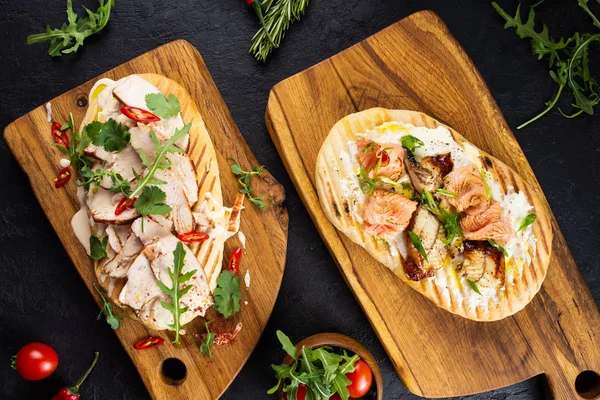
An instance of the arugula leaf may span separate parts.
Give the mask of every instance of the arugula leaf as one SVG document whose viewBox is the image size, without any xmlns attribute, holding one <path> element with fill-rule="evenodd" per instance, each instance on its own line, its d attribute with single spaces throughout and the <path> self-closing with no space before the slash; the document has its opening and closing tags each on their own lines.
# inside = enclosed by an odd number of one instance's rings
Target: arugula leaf
<svg viewBox="0 0 600 400">
<path fill-rule="evenodd" d="M 103 301 L 103 306 L 98 315 L 97 320 L 104 314 L 107 322 L 111 327 L 114 330 L 118 329 L 120 325 L 120 321 L 125 317 L 113 314 L 112 304 L 105 296 L 102 290 L 98 287 L 96 283 L 92 284 L 98 293 Z"/>
<path fill-rule="evenodd" d="M 177 98 L 173 94 L 169 94 L 168 97 L 161 93 L 153 93 L 145 95 L 146 104 L 150 111 L 156 115 L 162 118 L 168 118 L 176 116 L 180 113 L 181 109 L 180 104 Z"/>
<path fill-rule="evenodd" d="M 143 216 L 154 215 L 162 215 L 170 213 L 173 210 L 170 206 L 164 203 L 166 199 L 166 193 L 156 186 L 146 186 L 141 194 L 134 204 L 135 209 Z"/>
<path fill-rule="evenodd" d="M 482 295 L 478 286 L 477 283 L 467 279 L 468 280 L 466 280 L 469 285 L 473 291 L 474 291 L 481 296 Z"/>
<path fill-rule="evenodd" d="M 128 196 L 131 192 L 131 183 L 121 175 L 111 170 L 107 170 L 104 168 L 100 168 L 93 170 L 89 168 L 86 168 L 80 172 L 84 181 L 78 185 L 88 190 L 93 186 L 99 186 L 103 178 L 107 176 L 111 178 L 112 183 L 108 190 L 114 193 L 122 193 L 124 196 Z"/>
<path fill-rule="evenodd" d="M 261 210 L 265 210 L 266 207 L 262 198 L 260 197 L 253 197 L 251 194 L 253 190 L 250 185 L 251 175 L 261 175 L 265 166 L 254 166 L 251 171 L 246 171 L 242 169 L 237 161 L 232 158 L 228 159 L 233 162 L 230 167 L 232 173 L 238 177 L 239 192 L 246 194 L 248 198 L 255 206 Z"/>
<path fill-rule="evenodd" d="M 128 198 L 135 198 L 147 185 L 158 184 L 162 184 L 166 183 L 155 178 L 154 175 L 157 170 L 166 168 L 170 164 L 163 162 L 163 160 L 167 153 L 179 152 L 183 152 L 183 150 L 174 145 L 180 139 L 187 134 L 192 125 L 190 122 L 181 129 L 176 129 L 174 134 L 169 139 L 164 146 L 161 145 L 153 130 L 151 130 L 151 136 L 156 153 L 154 163 L 149 164 L 146 156 L 146 164 L 144 164 L 148 169 L 144 177 L 140 179 L 138 177 L 138 185 L 135 191 L 130 194 Z"/>
<path fill-rule="evenodd" d="M 46 41 L 50 41 L 49 55 L 54 57 L 75 52 L 83 45 L 84 39 L 102 30 L 107 24 L 110 17 L 111 10 L 114 5 L 114 0 L 99 0 L 99 7 L 95 13 L 84 7 L 89 17 L 80 18 L 74 13 L 72 5 L 72 0 L 67 0 L 67 11 L 68 23 L 64 23 L 60 29 L 52 29 L 47 25 L 46 32 L 37 34 L 30 35 L 27 39 L 27 44 L 31 44 L 42 43 Z"/>
<path fill-rule="evenodd" d="M 213 294 L 215 302 L 213 306 L 217 311 L 227 318 L 237 313 L 240 309 L 240 302 L 242 298 L 242 294 L 240 290 L 240 278 L 229 271 L 223 270 L 217 279 L 217 287 L 214 291 Z"/>
<path fill-rule="evenodd" d="M 493 247 L 499 251 L 505 256 L 503 257 L 509 258 L 508 253 L 502 246 L 497 243 L 492 239 L 487 239 L 488 243 Z"/>
<path fill-rule="evenodd" d="M 185 253 L 182 242 L 178 242 L 176 248 L 173 253 L 174 257 L 174 269 L 168 268 L 168 273 L 173 285 L 172 288 L 168 288 L 162 281 L 158 280 L 156 282 L 162 292 L 166 294 L 171 298 L 171 302 L 161 301 L 161 306 L 171 312 L 174 318 L 174 323 L 169 325 L 175 332 L 175 338 L 172 343 L 175 344 L 180 344 L 180 332 L 182 328 L 180 316 L 188 310 L 188 307 L 181 307 L 180 300 L 194 285 L 188 284 L 182 288 L 180 287 L 193 277 L 197 270 L 193 270 L 186 273 L 182 274 L 184 263 Z"/>
<path fill-rule="evenodd" d="M 205 321 L 205 325 L 207 332 L 205 337 L 200 346 L 200 352 L 205 355 L 207 355 L 211 358 L 214 358 L 213 357 L 210 346 L 214 343 L 215 337 L 215 333 L 210 330 L 209 325 L 212 321 Z"/>
<path fill-rule="evenodd" d="M 524 229 L 528 226 L 534 223 L 537 217 L 536 214 L 532 213 L 530 214 L 528 214 L 522 221 L 517 231 L 520 231 Z"/>
<path fill-rule="evenodd" d="M 107 257 L 107 250 L 108 238 L 107 236 L 102 239 L 102 241 L 92 234 L 90 237 L 90 254 L 91 258 L 95 260 L 99 260 Z"/>
<path fill-rule="evenodd" d="M 419 147 L 422 147 L 424 144 L 421 140 L 411 135 L 406 135 L 401 138 L 401 142 L 402 146 L 406 148 L 411 154 L 414 154 L 415 149 Z"/>
<path fill-rule="evenodd" d="M 427 253 L 426 255 L 426 253 L 424 249 L 421 241 L 419 237 L 415 233 L 411 231 L 407 231 L 412 243 L 419 252 L 428 263 Z"/>
<path fill-rule="evenodd" d="M 296 348 L 291 341 L 288 336 L 284 334 L 281 330 L 276 330 L 276 334 L 282 346 L 283 350 L 285 350 L 288 355 L 294 359 L 298 359 L 297 358 L 296 352 L 297 352 Z"/>
<path fill-rule="evenodd" d="M 94 121 L 86 126 L 85 130 L 91 139 L 93 144 L 97 146 L 102 146 L 107 152 L 118 152 L 123 150 L 130 142 L 130 134 L 126 126 L 119 123 L 111 117 L 107 122 L 103 123 L 96 121 Z"/>
</svg>

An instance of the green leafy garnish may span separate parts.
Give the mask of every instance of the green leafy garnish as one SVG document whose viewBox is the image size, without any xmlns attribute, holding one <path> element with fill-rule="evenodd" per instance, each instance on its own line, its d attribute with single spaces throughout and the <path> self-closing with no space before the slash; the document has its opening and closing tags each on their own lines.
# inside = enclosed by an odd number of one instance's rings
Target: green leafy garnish
<svg viewBox="0 0 600 400">
<path fill-rule="evenodd" d="M 428 263 L 427 253 L 426 255 L 426 253 L 424 249 L 421 241 L 419 237 L 415 233 L 411 231 L 407 231 L 412 243 L 419 252 Z"/>
<path fill-rule="evenodd" d="M 536 214 L 532 213 L 530 214 L 528 214 L 522 221 L 519 228 L 518 227 L 518 231 L 520 231 L 524 229 L 530 225 L 534 223 L 537 217 Z"/>
<path fill-rule="evenodd" d="M 93 171 L 91 168 L 87 168 L 81 171 L 83 182 L 79 185 L 84 187 L 87 190 L 94 186 L 99 186 L 104 177 L 110 177 L 112 183 L 109 189 L 112 192 L 117 193 L 121 193 L 125 196 L 128 196 L 131 192 L 131 183 L 121 175 L 111 170 L 107 170 L 104 168 L 99 168 Z"/>
<path fill-rule="evenodd" d="M 438 188 L 436 191 L 436 192 L 445 196 L 453 198 L 457 198 L 459 197 L 457 193 L 451 192 L 444 189 Z"/>
<path fill-rule="evenodd" d="M 93 121 L 84 128 L 87 134 L 91 139 L 93 144 L 97 146 L 102 146 L 107 152 L 118 152 L 123 150 L 130 142 L 130 134 L 126 126 L 119 123 L 111 117 L 109 120 L 103 123 L 98 121 Z"/>
<path fill-rule="evenodd" d="M 374 192 L 377 182 L 381 179 L 377 177 L 372 180 L 368 174 L 365 167 L 361 166 L 358 178 L 359 182 L 359 186 L 362 192 L 367 195 L 370 195 Z"/>
<path fill-rule="evenodd" d="M 184 151 L 175 145 L 176 142 L 187 134 L 192 125 L 193 124 L 189 123 L 180 129 L 176 129 L 174 134 L 169 139 L 164 146 L 161 145 L 154 131 L 150 130 L 151 137 L 156 154 L 154 163 L 150 163 L 142 151 L 140 155 L 141 156 L 144 166 L 148 169 L 143 178 L 138 176 L 138 185 L 135 191 L 130 194 L 128 198 L 133 198 L 139 195 L 147 185 L 163 184 L 166 182 L 154 178 L 154 175 L 158 169 L 165 169 L 171 164 L 163 161 L 167 153 L 182 152 Z"/>
<path fill-rule="evenodd" d="M 215 338 L 215 333 L 210 330 L 209 325 L 212 321 L 205 321 L 205 325 L 207 332 L 200 346 L 200 352 L 205 355 L 210 356 L 208 357 L 213 358 L 213 356 L 211 350 L 211 346 L 214 342 Z"/>
<path fill-rule="evenodd" d="M 240 279 L 230 271 L 224 269 L 217 279 L 217 288 L 214 290 L 213 294 L 215 302 L 213 306 L 217 311 L 227 318 L 237 313 L 240 309 L 240 302 L 242 298 L 242 294 L 240 288 Z"/>
<path fill-rule="evenodd" d="M 83 45 L 84 39 L 102 30 L 107 24 L 110 17 L 111 10 L 114 5 L 114 0 L 99 0 L 99 7 L 95 13 L 84 7 L 89 17 L 81 18 L 73 11 L 72 0 L 67 0 L 67 11 L 68 23 L 64 23 L 60 29 L 52 29 L 47 25 L 46 32 L 37 34 L 30 35 L 27 39 L 27 44 L 33 44 L 42 43 L 50 40 L 49 55 L 54 57 L 75 52 Z"/>
<path fill-rule="evenodd" d="M 61 152 L 68 156 L 72 167 L 82 171 L 90 168 L 91 162 L 88 158 L 84 156 L 84 149 L 92 142 L 85 130 L 80 133 L 76 132 L 74 119 L 72 113 L 70 113 L 68 121 L 61 127 L 61 130 L 72 129 L 71 137 L 69 141 L 69 148 L 65 148 L 64 146 L 58 144 L 54 144 Z"/>
<path fill-rule="evenodd" d="M 102 241 L 92 234 L 90 237 L 90 254 L 91 258 L 95 260 L 99 260 L 107 257 L 107 250 L 108 238 L 107 236 L 102 239 Z"/>
<path fill-rule="evenodd" d="M 509 257 L 507 252 L 502 246 L 497 243 L 492 239 L 487 239 L 488 243 L 493 247 L 499 251 L 507 258 Z"/>
<path fill-rule="evenodd" d="M 485 174 L 482 169 L 481 171 L 480 169 L 480 175 L 483 182 L 484 187 L 487 195 L 489 199 L 492 199 L 493 196 L 491 187 L 487 181 Z"/>
<path fill-rule="evenodd" d="M 288 398 L 297 398 L 298 386 L 303 383 L 307 390 L 306 399 L 327 399 L 336 393 L 344 400 L 349 400 L 349 392 L 347 388 L 352 382 L 345 375 L 354 371 L 356 362 L 361 358 L 357 355 L 349 356 L 344 350 L 341 354 L 334 352 L 331 347 L 325 346 L 313 349 L 303 347 L 298 356 L 296 348 L 285 334 L 278 330 L 277 336 L 284 350 L 294 361 L 289 365 L 271 365 L 276 372 L 277 384 L 269 390 L 267 394 L 275 394 L 281 385 Z"/>
<path fill-rule="evenodd" d="M 371 141 L 362 149 L 362 153 L 365 154 L 371 154 L 374 150 L 376 143 L 372 141 Z"/>
<path fill-rule="evenodd" d="M 482 295 L 478 286 L 477 283 L 467 279 L 467 283 L 468 283 L 472 290 L 481 296 Z"/>
<path fill-rule="evenodd" d="M 161 93 L 152 93 L 146 95 L 145 98 L 146 104 L 150 111 L 159 117 L 164 118 L 168 118 L 176 116 L 180 113 L 181 109 L 180 103 L 176 97 L 172 93 L 167 96 Z"/>
<path fill-rule="evenodd" d="M 262 210 L 266 209 L 263 198 L 259 197 L 253 197 L 251 194 L 253 190 L 250 184 L 252 174 L 260 176 L 263 172 L 264 166 L 254 166 L 251 171 L 246 171 L 242 169 L 237 161 L 232 158 L 228 159 L 233 162 L 230 167 L 232 173 L 238 177 L 239 192 L 246 194 L 249 200 L 258 208 Z"/>
<path fill-rule="evenodd" d="M 166 193 L 156 186 L 146 186 L 141 194 L 134 204 L 135 209 L 142 215 L 142 232 L 144 219 L 143 218 L 149 215 L 164 215 L 169 213 L 172 211 L 172 207 L 164 203 L 166 200 Z"/>
<path fill-rule="evenodd" d="M 94 283 L 93 285 L 95 289 L 101 297 L 103 301 L 103 306 L 100 312 L 97 317 L 98 321 L 104 313 L 106 321 L 111 327 L 114 330 L 118 329 L 121 321 L 124 317 L 117 315 L 113 314 L 112 304 L 105 296 L 102 290 Z"/>
<path fill-rule="evenodd" d="M 421 203 L 425 205 L 430 212 L 441 222 L 443 223 L 446 234 L 446 238 L 441 240 L 445 245 L 450 244 L 457 237 L 462 237 L 462 231 L 460 227 L 460 214 L 451 212 L 441 207 L 436 201 L 431 193 L 426 188 L 421 195 Z"/>
<path fill-rule="evenodd" d="M 180 331 L 182 328 L 180 317 L 188 310 L 188 307 L 181 307 L 180 300 L 193 286 L 192 284 L 184 284 L 193 277 L 197 270 L 188 271 L 187 273 L 182 274 L 184 263 L 185 253 L 182 242 L 178 242 L 175 251 L 173 252 L 174 258 L 174 269 L 167 268 L 168 273 L 173 285 L 172 288 L 168 288 L 161 280 L 156 281 L 162 292 L 166 294 L 171 298 L 171 302 L 161 301 L 161 306 L 171 312 L 174 318 L 174 323 L 169 325 L 175 332 L 175 338 L 172 343 L 175 344 L 180 344 Z M 181 285 L 184 285 L 183 289 Z"/>
<path fill-rule="evenodd" d="M 424 144 L 421 140 L 411 135 L 406 135 L 401 138 L 401 142 L 402 146 L 406 148 L 411 154 L 414 154 L 415 149 L 419 147 L 422 147 Z"/>
<path fill-rule="evenodd" d="M 590 75 L 589 58 L 589 47 L 592 42 L 600 40 L 600 33 L 583 33 L 577 32 L 565 41 L 562 37 L 557 41 L 550 36 L 548 27 L 543 24 L 540 32 L 535 30 L 535 11 L 531 6 L 526 23 L 522 21 L 520 6 L 518 6 L 514 17 L 505 12 L 496 2 L 492 2 L 493 7 L 506 20 L 505 29 L 514 28 L 519 38 L 530 39 L 533 54 L 540 59 L 544 58 L 548 59 L 551 79 L 555 81 L 558 87 L 555 97 L 545 103 L 546 108 L 536 116 L 517 127 L 520 129 L 537 120 L 554 108 L 561 97 L 563 90 L 567 87 L 571 90 L 574 100 L 571 104 L 575 111 L 568 115 L 559 109 L 560 114 L 568 118 L 573 118 L 584 113 L 593 114 L 593 109 L 600 101 L 599 87 L 597 81 Z M 591 18 L 594 26 L 600 29 L 600 23 L 587 4 L 589 0 L 578 0 L 578 4 Z"/>
</svg>

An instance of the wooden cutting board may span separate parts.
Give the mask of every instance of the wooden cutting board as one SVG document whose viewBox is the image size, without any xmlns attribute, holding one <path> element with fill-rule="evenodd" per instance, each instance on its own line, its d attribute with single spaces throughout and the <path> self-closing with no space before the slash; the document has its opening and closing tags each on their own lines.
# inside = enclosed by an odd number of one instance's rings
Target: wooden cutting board
<svg viewBox="0 0 600 400">
<path fill-rule="evenodd" d="M 540 292 L 526 308 L 514 316 L 497 322 L 480 323 L 465 319 L 438 308 L 404 283 L 331 225 L 320 207 L 314 182 L 316 157 L 324 139 L 333 125 L 347 114 L 377 106 L 393 109 L 406 109 L 424 112 L 456 129 L 470 141 L 517 170 L 529 185 L 541 192 L 539 185 L 524 155 L 477 70 L 438 16 L 429 10 L 409 16 L 360 43 L 276 85 L 271 91 L 266 114 L 267 127 L 303 200 L 345 279 L 363 308 L 405 385 L 413 393 L 428 397 L 456 396 L 486 391 L 516 383 L 539 374 L 545 374 L 555 399 L 578 398 L 575 387 L 576 378 L 583 371 L 592 370 L 600 374 L 600 315 L 553 217 L 554 238 L 548 274 Z M 600 377 L 589 372 L 580 378 L 579 387 L 582 392 L 595 384 L 600 392 Z"/>
<path fill-rule="evenodd" d="M 284 190 L 269 173 L 264 172 L 262 179 L 254 179 L 252 185 L 256 192 L 272 196 L 272 205 L 267 211 L 260 211 L 246 200 L 246 209 L 242 212 L 241 229 L 247 239 L 247 247 L 243 257 L 240 275 L 243 279 L 246 269 L 250 270 L 251 284 L 249 290 L 242 282 L 243 302 L 240 314 L 234 318 L 242 322 L 243 328 L 234 341 L 227 345 L 213 347 L 214 359 L 209 359 L 199 352 L 199 340 L 192 334 L 205 332 L 203 318 L 197 318 L 187 326 L 181 347 L 174 347 L 170 342 L 172 334 L 147 330 L 141 323 L 124 320 L 116 333 L 125 349 L 135 364 L 153 399 L 213 399 L 219 397 L 233 380 L 255 347 L 268 320 L 277 297 L 283 275 L 286 253 L 288 216 L 283 204 Z M 252 154 L 225 105 L 198 51 L 187 41 L 175 41 L 140 56 L 52 100 L 53 117 L 57 121 L 66 121 L 69 112 L 73 112 L 77 124 L 82 120 L 87 106 L 87 95 L 94 82 L 101 77 L 116 79 L 135 73 L 157 73 L 174 80 L 187 89 L 196 104 L 210 134 L 217 154 L 225 205 L 231 206 L 238 191 L 237 181 L 229 169 L 228 157 L 234 157 L 245 170 L 259 164 Z M 44 107 L 40 106 L 11 124 L 5 129 L 5 140 L 27 175 L 39 202 L 84 281 L 100 305 L 100 297 L 91 286 L 96 280 L 91 261 L 72 232 L 70 221 L 72 215 L 79 209 L 74 181 L 59 191 L 53 187 L 53 180 L 59 168 L 60 152 L 51 145 L 50 127 Z M 162 362 L 169 358 L 181 359 L 187 368 L 187 378 L 178 386 L 170 385 L 161 373 Z M 138 351 L 133 349 L 133 343 L 150 335 L 167 338 L 166 343 L 154 350 Z M 225 250 L 225 259 L 240 242 L 236 237 L 228 241 Z M 124 314 L 117 307 L 116 314 Z"/>
</svg>

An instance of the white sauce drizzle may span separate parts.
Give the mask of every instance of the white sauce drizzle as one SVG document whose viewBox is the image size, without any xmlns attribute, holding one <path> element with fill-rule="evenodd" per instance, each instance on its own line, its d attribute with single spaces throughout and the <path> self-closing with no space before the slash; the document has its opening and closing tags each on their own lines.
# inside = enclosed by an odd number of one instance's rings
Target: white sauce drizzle
<svg viewBox="0 0 600 400">
<path fill-rule="evenodd" d="M 53 121 L 52 110 L 52 104 L 49 102 L 48 101 L 45 105 L 45 107 L 47 114 L 47 122 L 51 122 Z"/>
<path fill-rule="evenodd" d="M 238 238 L 241 243 L 243 249 L 244 248 L 245 250 L 246 246 L 246 237 L 244 233 L 240 230 L 239 232 L 238 230 Z"/>
</svg>

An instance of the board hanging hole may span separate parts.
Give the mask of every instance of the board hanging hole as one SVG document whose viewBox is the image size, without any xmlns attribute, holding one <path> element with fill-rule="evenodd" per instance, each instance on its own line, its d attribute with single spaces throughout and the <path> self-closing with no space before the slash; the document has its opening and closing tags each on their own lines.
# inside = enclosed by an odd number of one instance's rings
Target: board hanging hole
<svg viewBox="0 0 600 400">
<path fill-rule="evenodd" d="M 88 100 L 86 96 L 79 96 L 77 99 L 77 106 L 80 107 L 86 107 L 88 104 Z"/>
<path fill-rule="evenodd" d="M 187 368 L 184 363 L 180 360 L 176 358 L 168 358 L 162 362 L 160 369 L 160 373 L 163 380 L 166 384 L 173 386 L 178 386 L 182 384 L 185 380 L 187 376 Z"/>
<path fill-rule="evenodd" d="M 580 373 L 577 377 L 575 381 L 575 388 L 578 394 L 582 397 L 586 399 L 592 399 L 600 397 L 600 376 L 596 371 L 587 370 Z"/>
</svg>

